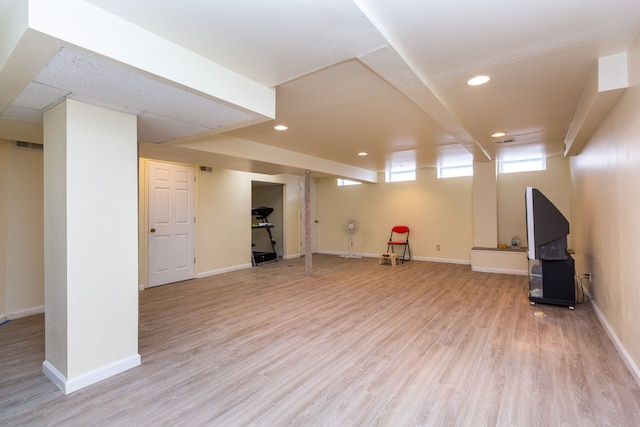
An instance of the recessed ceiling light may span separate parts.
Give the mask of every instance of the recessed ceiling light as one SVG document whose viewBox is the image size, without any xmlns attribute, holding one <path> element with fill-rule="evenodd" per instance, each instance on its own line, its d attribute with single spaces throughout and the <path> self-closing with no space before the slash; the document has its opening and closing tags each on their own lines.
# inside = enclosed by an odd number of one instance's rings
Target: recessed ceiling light
<svg viewBox="0 0 640 427">
<path fill-rule="evenodd" d="M 491 135 L 493 137 L 502 137 L 506 135 L 506 133 L 504 132 L 497 132 Z"/>
<path fill-rule="evenodd" d="M 274 126 L 274 129 L 281 131 L 287 130 L 288 128 L 287 126 L 283 125 L 278 125 Z"/>
<path fill-rule="evenodd" d="M 480 85 L 487 83 L 490 79 L 490 77 L 485 75 L 480 75 L 475 77 L 474 77 L 467 81 L 467 84 L 471 86 L 475 86 Z"/>
<path fill-rule="evenodd" d="M 369 154 L 366 152 L 359 152 L 358 155 L 361 156 L 366 156 Z"/>
</svg>

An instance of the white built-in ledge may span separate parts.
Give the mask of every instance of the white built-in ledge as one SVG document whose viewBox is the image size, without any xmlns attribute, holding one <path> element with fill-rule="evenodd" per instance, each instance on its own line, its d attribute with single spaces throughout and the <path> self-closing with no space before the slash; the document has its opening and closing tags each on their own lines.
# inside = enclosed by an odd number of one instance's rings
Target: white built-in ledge
<svg viewBox="0 0 640 427">
<path fill-rule="evenodd" d="M 527 247 L 515 248 L 509 248 L 505 249 L 484 247 L 473 247 L 471 251 L 471 259 L 472 271 L 521 275 L 528 275 L 528 266 Z"/>
</svg>

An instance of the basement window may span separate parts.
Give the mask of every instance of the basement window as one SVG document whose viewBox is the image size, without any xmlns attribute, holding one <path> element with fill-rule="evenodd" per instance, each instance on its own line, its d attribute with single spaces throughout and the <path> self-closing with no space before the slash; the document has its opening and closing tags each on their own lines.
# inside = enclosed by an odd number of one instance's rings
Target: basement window
<svg viewBox="0 0 640 427">
<path fill-rule="evenodd" d="M 450 166 L 439 166 L 437 170 L 437 175 L 438 179 L 445 178 L 465 177 L 469 176 L 473 176 L 473 164 L 468 165 Z"/>
<path fill-rule="evenodd" d="M 531 171 L 542 171 L 546 170 L 546 158 L 535 158 L 533 159 L 502 161 L 500 163 L 500 168 L 499 166 L 500 173 L 511 173 Z"/>
<path fill-rule="evenodd" d="M 399 171 L 392 171 L 386 173 L 386 182 L 389 183 L 395 182 L 412 181 L 416 180 L 416 170 L 401 170 Z"/>
<path fill-rule="evenodd" d="M 344 186 L 355 185 L 359 185 L 362 183 L 360 182 L 344 179 L 337 179 L 337 186 Z"/>
</svg>

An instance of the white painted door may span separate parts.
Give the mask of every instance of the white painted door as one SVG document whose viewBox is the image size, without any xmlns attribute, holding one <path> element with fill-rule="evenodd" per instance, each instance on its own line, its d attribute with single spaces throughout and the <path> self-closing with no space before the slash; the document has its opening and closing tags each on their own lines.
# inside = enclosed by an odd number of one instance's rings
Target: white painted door
<svg viewBox="0 0 640 427">
<path fill-rule="evenodd" d="M 194 278 L 194 180 L 195 172 L 194 167 L 150 161 L 149 166 L 149 228 L 148 232 L 149 240 L 149 286 L 156 286 Z"/>
<path fill-rule="evenodd" d="M 311 243 L 312 253 L 317 253 L 317 229 L 316 208 L 316 184 L 312 181 L 310 184 L 311 219 Z M 300 208 L 300 213 L 301 217 L 300 224 L 300 232 L 301 240 L 300 253 L 302 256 L 305 252 L 305 215 L 304 217 L 305 205 L 304 178 L 300 182 L 300 199 L 301 203 Z"/>
</svg>

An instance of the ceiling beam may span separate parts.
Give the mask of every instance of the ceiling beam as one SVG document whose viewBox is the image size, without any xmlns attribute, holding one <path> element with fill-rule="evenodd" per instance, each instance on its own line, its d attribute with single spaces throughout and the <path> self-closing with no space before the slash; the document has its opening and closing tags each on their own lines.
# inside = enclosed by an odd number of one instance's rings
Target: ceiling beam
<svg viewBox="0 0 640 427">
<path fill-rule="evenodd" d="M 628 74 L 627 53 L 613 55 L 599 58 L 597 63 L 587 83 L 573 119 L 565 138 L 564 156 L 574 156 L 580 153 L 582 149 L 611 108 L 629 85 Z"/>
</svg>

